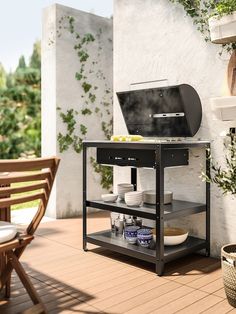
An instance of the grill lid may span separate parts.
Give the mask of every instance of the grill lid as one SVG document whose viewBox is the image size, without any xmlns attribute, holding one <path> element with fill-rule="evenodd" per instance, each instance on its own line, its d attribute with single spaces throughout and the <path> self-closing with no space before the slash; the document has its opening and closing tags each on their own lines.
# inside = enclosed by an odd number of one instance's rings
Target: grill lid
<svg viewBox="0 0 236 314">
<path fill-rule="evenodd" d="M 185 84 L 167 87 L 136 90 L 117 93 L 118 98 L 125 121 L 130 134 L 139 134 L 145 136 L 170 137 L 190 137 L 195 135 L 199 129 L 202 117 L 202 111 L 201 102 L 197 92 L 192 86 Z"/>
</svg>

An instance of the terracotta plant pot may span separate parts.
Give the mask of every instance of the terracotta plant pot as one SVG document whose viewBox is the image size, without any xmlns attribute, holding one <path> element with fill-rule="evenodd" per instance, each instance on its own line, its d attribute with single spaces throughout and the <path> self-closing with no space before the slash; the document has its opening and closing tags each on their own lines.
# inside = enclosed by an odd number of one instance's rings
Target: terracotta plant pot
<svg viewBox="0 0 236 314">
<path fill-rule="evenodd" d="M 236 41 L 236 12 L 233 13 L 220 18 L 216 16 L 210 18 L 209 21 L 209 27 L 210 31 L 211 39 L 212 42 L 218 44 L 224 44 L 231 43 Z"/>
<path fill-rule="evenodd" d="M 236 307 L 236 244 L 230 244 L 222 247 L 221 251 L 222 269 L 223 275 L 223 279 L 225 291 L 228 301 L 231 306 Z"/>
<path fill-rule="evenodd" d="M 228 84 L 230 95 L 235 96 L 236 96 L 236 51 L 235 49 L 232 53 L 231 57 L 229 61 L 228 68 Z"/>
</svg>

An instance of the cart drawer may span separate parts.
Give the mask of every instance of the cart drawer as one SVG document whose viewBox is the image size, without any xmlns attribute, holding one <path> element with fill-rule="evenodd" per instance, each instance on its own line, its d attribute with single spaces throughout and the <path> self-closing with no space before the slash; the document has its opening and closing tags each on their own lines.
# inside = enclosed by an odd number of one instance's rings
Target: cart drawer
<svg viewBox="0 0 236 314">
<path fill-rule="evenodd" d="M 154 168 L 156 163 L 155 156 L 155 151 L 153 150 L 127 149 L 123 149 L 97 148 L 97 162 L 100 164 L 106 164 L 122 166 L 145 167 Z M 164 167 L 177 166 L 184 165 L 188 165 L 188 149 L 168 149 L 163 152 L 163 157 L 162 155 Z"/>
</svg>

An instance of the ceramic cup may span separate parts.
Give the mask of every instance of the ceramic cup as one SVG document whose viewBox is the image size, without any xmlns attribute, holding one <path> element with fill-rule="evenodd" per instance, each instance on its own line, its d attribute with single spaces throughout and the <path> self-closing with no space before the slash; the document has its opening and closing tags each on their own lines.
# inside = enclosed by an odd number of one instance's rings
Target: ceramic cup
<svg viewBox="0 0 236 314">
<path fill-rule="evenodd" d="M 143 228 L 144 229 L 139 229 L 137 232 L 137 240 L 139 245 L 146 248 L 149 248 L 152 240 L 153 238 L 152 231 L 151 229 Z"/>
<path fill-rule="evenodd" d="M 137 232 L 139 229 L 139 227 L 137 226 L 128 226 L 127 228 L 126 226 L 124 233 L 126 241 L 131 244 L 136 244 L 137 240 Z"/>
</svg>

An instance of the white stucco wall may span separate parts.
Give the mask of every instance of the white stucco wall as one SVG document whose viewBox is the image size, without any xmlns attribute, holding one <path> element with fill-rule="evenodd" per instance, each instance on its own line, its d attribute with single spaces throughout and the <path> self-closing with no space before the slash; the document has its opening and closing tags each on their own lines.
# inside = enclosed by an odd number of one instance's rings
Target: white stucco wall
<svg viewBox="0 0 236 314">
<path fill-rule="evenodd" d="M 112 20 L 94 15 L 56 4 L 45 9 L 43 13 L 42 63 L 42 156 L 55 155 L 61 157 L 61 162 L 47 215 L 58 218 L 76 216 L 82 212 L 82 154 L 76 154 L 72 148 L 65 152 L 60 153 L 57 138 L 59 132 L 66 135 L 66 126 L 62 121 L 57 110 L 57 106 L 61 108 L 61 112 L 66 113 L 67 110 L 72 108 L 80 113 L 75 117 L 78 122 L 77 127 L 82 123 L 88 128 L 88 132 L 86 136 L 89 139 L 105 139 L 104 134 L 101 128 L 101 121 L 108 122 L 111 118 L 106 113 L 107 107 L 102 106 L 102 102 L 106 101 L 112 103 L 113 66 L 112 47 Z M 96 101 L 92 104 L 84 105 L 85 98 L 81 97 L 84 93 L 80 81 L 76 80 L 75 73 L 79 72 L 80 64 L 77 52 L 73 47 L 80 41 L 75 37 L 78 32 L 82 37 L 86 34 L 91 34 L 95 37 L 95 41 L 86 45 L 89 56 L 84 73 L 87 77 L 87 82 L 98 88 L 92 92 L 96 94 Z M 100 184 L 100 176 L 89 170 L 88 180 L 89 194 L 92 198 L 98 198 L 102 192 Z M 83 116 L 80 110 L 87 107 L 93 111 L 92 115 Z M 68 17 L 73 17 L 74 33 L 69 32 Z M 94 113 L 95 107 L 100 107 L 99 115 Z M 103 77 L 96 75 L 100 69 L 103 73 Z M 105 93 L 106 90 L 111 90 L 110 94 Z M 112 105 L 108 108 L 112 111 Z M 101 119 L 100 113 L 104 113 Z"/>
<path fill-rule="evenodd" d="M 236 124 L 231 122 L 223 122 L 215 119 L 210 107 L 210 98 L 227 94 L 225 80 L 229 56 L 219 57 L 220 47 L 210 43 L 206 43 L 201 35 L 193 24 L 191 18 L 186 16 L 181 6 L 174 5 L 167 0 L 114 0 L 114 134 L 126 134 L 127 130 L 120 109 L 115 92 L 129 90 L 131 83 L 154 80 L 167 79 L 169 86 L 184 83 L 192 85 L 199 93 L 203 108 L 203 118 L 201 127 L 195 138 L 203 138 L 212 140 L 213 155 L 220 163 L 223 155 L 223 139 L 220 135 Z M 222 245 L 226 243 L 236 241 L 236 201 L 229 197 L 223 197 L 220 191 L 213 184 L 211 200 L 211 238 L 212 256 L 218 256 Z M 199 178 L 203 156 L 199 150 L 192 150 L 190 156 L 190 167 L 180 168 L 165 170 L 166 176 L 165 188 L 174 191 L 175 198 L 196 201 L 204 201 L 204 185 Z M 204 213 L 186 218 L 182 221 L 172 221 L 176 225 L 184 226 L 190 230 L 192 234 L 204 236 L 205 227 Z M 152 170 L 139 170 L 139 189 L 149 189 L 154 187 L 154 175 Z M 116 168 L 114 183 L 129 181 L 130 177 L 126 170 L 122 168 Z"/>
</svg>

